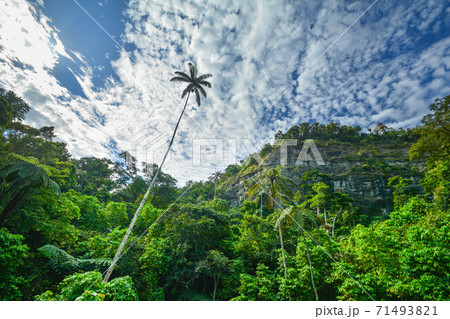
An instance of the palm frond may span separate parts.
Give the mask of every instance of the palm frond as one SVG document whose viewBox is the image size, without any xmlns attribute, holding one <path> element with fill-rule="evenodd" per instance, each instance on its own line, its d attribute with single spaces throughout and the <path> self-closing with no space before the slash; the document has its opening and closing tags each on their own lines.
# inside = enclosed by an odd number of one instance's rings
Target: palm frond
<svg viewBox="0 0 450 319">
<path fill-rule="evenodd" d="M 212 74 L 204 74 L 200 76 L 196 79 L 199 81 L 202 81 L 208 78 L 212 77 Z"/>
<path fill-rule="evenodd" d="M 314 214 L 310 211 L 307 210 L 303 212 L 303 215 L 307 217 L 309 221 L 314 222 L 312 223 L 317 223 L 318 219 L 318 216 L 315 214 Z"/>
<path fill-rule="evenodd" d="M 304 227 L 307 220 L 308 221 L 309 221 L 313 223 L 313 224 L 317 224 L 319 220 L 319 218 L 317 215 L 306 209 L 303 209 L 300 207 L 299 206 L 296 212 L 293 217 L 296 221 L 300 220 L 300 216 L 304 219 L 303 224 L 300 223 L 301 226 Z"/>
<path fill-rule="evenodd" d="M 292 179 L 284 175 L 279 174 L 281 175 L 279 175 L 280 180 L 281 180 L 286 184 L 288 184 L 296 188 L 298 188 L 299 187 L 297 183 Z"/>
<path fill-rule="evenodd" d="M 183 72 L 179 71 L 175 71 L 175 75 L 176 74 L 180 76 L 188 79 L 191 81 L 192 81 L 191 77 L 187 74 Z"/>
<path fill-rule="evenodd" d="M 183 77 L 174 77 L 169 80 L 172 82 L 184 82 L 188 83 L 192 81 L 191 80 L 187 78 Z"/>
<path fill-rule="evenodd" d="M 207 97 L 206 92 L 203 88 L 204 87 L 198 86 L 197 87 L 198 89 L 202 94 L 205 98 Z"/>
<path fill-rule="evenodd" d="M 196 97 L 196 101 L 199 107 L 201 104 L 201 103 L 199 91 L 200 90 L 196 89 L 194 90 Z"/>
<path fill-rule="evenodd" d="M 266 207 L 269 209 L 267 210 L 272 210 L 273 208 L 273 197 L 269 195 L 269 196 L 266 197 L 266 202 L 265 200 Z"/>
<path fill-rule="evenodd" d="M 292 217 L 292 218 L 301 229 L 303 232 L 306 222 L 307 218 L 304 214 L 298 213 L 297 213 L 290 217 Z"/>
<path fill-rule="evenodd" d="M 190 75 L 192 79 L 195 79 L 195 67 L 193 63 L 188 63 L 189 71 L 190 71 Z"/>
<path fill-rule="evenodd" d="M 294 197 L 294 201 L 298 203 L 302 197 L 302 195 L 300 191 L 297 191 Z"/>
<path fill-rule="evenodd" d="M 254 183 L 256 184 L 252 185 L 248 191 L 248 195 L 251 196 L 255 195 L 262 187 L 259 183 Z"/>
<path fill-rule="evenodd" d="M 280 181 L 278 181 L 277 185 L 282 192 L 290 199 L 292 199 L 294 196 L 292 189 L 280 178 Z M 277 176 L 280 177 L 281 177 L 281 175 Z"/>
<path fill-rule="evenodd" d="M 197 78 L 198 70 L 197 62 L 195 61 L 192 63 L 187 64 L 189 65 L 189 66 L 192 79 L 193 79 Z"/>
<path fill-rule="evenodd" d="M 205 86 L 209 88 L 211 88 L 211 83 L 207 81 L 198 81 L 198 83 Z"/>
<path fill-rule="evenodd" d="M 190 92 L 192 90 L 193 86 L 194 85 L 190 84 L 183 90 L 181 97 L 182 98 L 184 98 L 188 92 Z"/>
</svg>

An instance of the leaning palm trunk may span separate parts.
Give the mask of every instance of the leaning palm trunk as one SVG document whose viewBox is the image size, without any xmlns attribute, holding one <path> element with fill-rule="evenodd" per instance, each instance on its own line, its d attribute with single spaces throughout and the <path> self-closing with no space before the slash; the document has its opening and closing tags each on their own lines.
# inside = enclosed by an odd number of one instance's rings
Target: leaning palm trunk
<svg viewBox="0 0 450 319">
<path fill-rule="evenodd" d="M 104 278 L 104 282 L 108 281 L 116 264 L 118 260 L 121 256 L 122 251 L 128 239 L 136 221 L 150 193 L 165 161 L 173 143 L 179 124 L 184 113 L 189 99 L 190 91 L 187 96 L 185 104 L 176 125 L 168 147 L 166 152 L 160 165 L 159 166 L 157 171 L 153 177 L 152 181 L 145 194 L 132 220 L 122 241 L 109 268 L 108 269 L 106 274 Z"/>
<path fill-rule="evenodd" d="M 312 285 L 314 292 L 316 300 L 317 301 L 319 300 L 317 291 L 315 285 L 313 272 L 312 268 L 312 264 L 311 262 L 309 248 L 306 239 L 305 235 L 303 230 L 302 233 L 303 237 L 307 252 L 308 263 L 309 263 L 311 279 Z"/>
</svg>

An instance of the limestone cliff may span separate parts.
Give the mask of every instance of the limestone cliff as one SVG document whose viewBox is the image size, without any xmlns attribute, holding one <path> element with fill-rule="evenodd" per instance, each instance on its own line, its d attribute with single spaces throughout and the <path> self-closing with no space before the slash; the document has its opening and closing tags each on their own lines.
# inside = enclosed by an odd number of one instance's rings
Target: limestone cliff
<svg viewBox="0 0 450 319">
<path fill-rule="evenodd" d="M 318 170 L 317 179 L 330 185 L 332 191 L 342 192 L 350 195 L 362 212 L 378 215 L 389 213 L 392 209 L 392 188 L 388 186 L 388 178 L 397 175 L 412 179 L 414 187 L 419 187 L 418 182 L 424 169 L 424 164 L 410 162 L 408 158 L 408 151 L 413 141 L 398 137 L 382 138 L 375 135 L 373 138 L 367 138 L 349 142 L 335 140 L 314 140 L 314 144 L 320 154 L 322 161 L 316 157 L 313 151 L 304 140 L 298 140 L 297 145 L 289 146 L 283 146 L 279 143 L 272 147 L 269 153 L 264 156 L 263 161 L 256 156 L 248 159 L 237 176 L 221 182 L 220 187 L 227 189 L 226 196 L 234 207 L 244 200 L 251 200 L 245 193 L 253 183 L 253 177 L 266 167 L 275 167 L 283 163 L 282 173 L 300 184 L 302 176 L 307 172 Z M 282 156 L 287 152 L 287 156 Z M 261 162 L 254 159 L 255 157 Z"/>
</svg>

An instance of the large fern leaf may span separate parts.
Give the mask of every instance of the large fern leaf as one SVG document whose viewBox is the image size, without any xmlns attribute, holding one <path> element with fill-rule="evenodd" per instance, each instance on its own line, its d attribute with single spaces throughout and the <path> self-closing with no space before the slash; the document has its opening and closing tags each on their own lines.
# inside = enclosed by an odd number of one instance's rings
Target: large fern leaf
<svg viewBox="0 0 450 319">
<path fill-rule="evenodd" d="M 46 245 L 38 249 L 43 255 L 49 259 L 49 264 L 52 269 L 56 272 L 60 274 L 66 274 L 75 272 L 80 270 L 80 263 L 78 259 L 69 254 L 65 251 L 55 246 L 51 245 Z"/>
<path fill-rule="evenodd" d="M 43 255 L 49 259 L 49 264 L 52 269 L 57 273 L 66 275 L 73 273 L 77 271 L 84 271 L 103 270 L 110 266 L 111 259 L 107 258 L 78 258 L 73 256 L 69 254 L 65 251 L 55 246 L 51 245 L 46 245 L 38 249 Z"/>
</svg>

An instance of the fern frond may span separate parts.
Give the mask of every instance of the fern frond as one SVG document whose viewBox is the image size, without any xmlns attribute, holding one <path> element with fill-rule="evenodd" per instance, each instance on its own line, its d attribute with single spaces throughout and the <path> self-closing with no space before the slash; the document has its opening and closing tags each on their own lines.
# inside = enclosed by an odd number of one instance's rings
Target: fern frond
<svg viewBox="0 0 450 319">
<path fill-rule="evenodd" d="M 46 245 L 38 249 L 45 257 L 49 259 L 49 264 L 52 269 L 56 272 L 60 274 L 70 274 L 80 270 L 85 271 L 99 270 L 103 270 L 110 266 L 112 260 L 108 258 L 101 258 L 85 259 L 77 258 L 69 254 L 65 251 L 53 245 Z"/>
<path fill-rule="evenodd" d="M 27 157 L 19 155 L 19 154 L 18 154 L 13 153 L 9 154 L 16 158 L 28 163 L 36 165 L 40 164 L 39 160 L 37 158 L 33 157 Z"/>
<path fill-rule="evenodd" d="M 280 213 L 277 219 L 274 227 L 275 229 L 279 227 L 281 223 L 282 222 L 289 216 L 290 216 L 293 210 L 293 206 L 289 206 Z"/>
<path fill-rule="evenodd" d="M 51 245 L 46 245 L 38 249 L 43 255 L 49 259 L 49 264 L 52 269 L 56 272 L 60 274 L 66 274 L 75 272 L 80 270 L 80 264 L 78 259 L 69 254 L 65 251 L 55 246 Z"/>
</svg>

